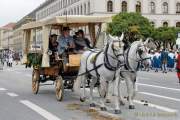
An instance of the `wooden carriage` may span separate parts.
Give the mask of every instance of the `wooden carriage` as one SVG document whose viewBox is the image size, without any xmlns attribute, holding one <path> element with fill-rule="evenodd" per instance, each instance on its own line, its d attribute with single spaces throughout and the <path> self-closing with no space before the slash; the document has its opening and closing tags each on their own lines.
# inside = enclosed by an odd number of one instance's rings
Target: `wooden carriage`
<svg viewBox="0 0 180 120">
<path fill-rule="evenodd" d="M 32 84 L 32 90 L 34 94 L 37 94 L 39 90 L 40 83 L 43 83 L 50 80 L 54 82 L 55 83 L 56 93 L 56 97 L 59 102 L 63 99 L 63 92 L 65 88 L 70 89 L 72 89 L 75 78 L 76 79 L 80 65 L 80 62 L 81 54 L 68 54 L 68 64 L 64 64 L 63 59 L 59 60 L 61 61 L 56 61 L 52 66 L 50 62 L 50 57 L 52 57 L 48 54 L 49 40 L 49 35 L 53 32 L 59 35 L 60 35 L 63 26 L 67 26 L 74 30 L 84 27 L 84 28 L 88 28 L 90 38 L 92 45 L 96 44 L 97 37 L 100 33 L 102 28 L 102 23 L 106 23 L 111 21 L 111 17 L 107 16 L 58 16 L 46 20 L 33 22 L 26 24 L 21 27 L 21 30 L 23 30 L 24 38 L 24 48 L 23 63 L 27 64 L 31 62 L 33 63 Z M 41 36 L 42 40 L 42 41 L 38 40 L 38 36 Z M 31 57 L 27 57 L 31 55 Z M 41 43 L 43 44 L 38 44 Z"/>
</svg>

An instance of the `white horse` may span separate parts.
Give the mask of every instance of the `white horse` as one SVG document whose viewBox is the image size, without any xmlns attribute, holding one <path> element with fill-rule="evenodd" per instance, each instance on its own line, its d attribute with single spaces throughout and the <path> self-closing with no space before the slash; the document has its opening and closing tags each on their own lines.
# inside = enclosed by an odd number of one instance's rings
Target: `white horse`
<svg viewBox="0 0 180 120">
<path fill-rule="evenodd" d="M 124 55 L 123 57 L 124 49 L 124 44 L 122 41 L 124 37 L 124 34 L 122 34 L 120 38 L 120 39 L 117 37 L 109 37 L 112 41 L 107 42 L 107 43 L 103 51 L 98 52 L 88 51 L 84 52 L 81 58 L 81 64 L 79 72 L 79 76 L 76 80 L 74 85 L 75 89 L 75 91 L 80 91 L 79 89 L 82 82 L 83 88 L 83 93 L 80 99 L 81 101 L 85 101 L 86 97 L 85 94 L 85 85 L 89 75 L 90 77 L 91 75 L 90 90 L 90 107 L 95 107 L 95 103 L 93 101 L 93 91 L 94 87 L 98 80 L 100 82 L 101 86 L 103 86 L 101 90 L 103 91 L 107 91 L 108 87 L 109 86 L 105 83 L 108 82 L 113 81 L 116 75 L 116 73 L 119 68 L 120 64 L 123 64 L 124 60 Z M 101 96 L 101 105 L 100 107 L 103 111 L 107 110 L 104 103 L 105 102 L 104 99 L 105 96 Z M 117 97 L 117 101 L 115 104 L 115 113 L 120 113 L 119 99 Z M 87 73 L 88 74 L 83 74 L 83 73 Z"/>
<path fill-rule="evenodd" d="M 124 80 L 125 80 L 127 88 L 128 97 L 129 105 L 129 109 L 135 109 L 135 107 L 133 103 L 133 100 L 135 96 L 136 90 L 135 91 L 136 85 L 135 87 L 137 73 L 139 66 L 140 62 L 143 62 L 143 64 L 148 64 L 150 59 L 148 54 L 148 50 L 146 46 L 150 39 L 148 39 L 144 42 L 141 41 L 143 40 L 133 42 L 129 48 L 125 51 L 125 67 L 124 65 L 121 69 L 120 67 L 118 74 L 121 74 L 118 76 L 119 78 L 120 79 L 115 81 L 117 82 L 115 85 L 113 82 L 113 88 L 111 88 L 115 90 L 112 91 L 115 92 L 115 96 L 117 91 L 119 96 L 119 100 L 121 105 L 124 105 L 123 98 L 120 93 L 121 93 L 120 89 L 120 85 L 121 81 Z M 109 99 L 108 95 L 106 98 Z M 115 89 L 117 88 L 119 88 L 119 89 Z M 116 84 L 120 84 L 118 85 Z M 108 90 L 107 92 L 109 92 Z"/>
</svg>

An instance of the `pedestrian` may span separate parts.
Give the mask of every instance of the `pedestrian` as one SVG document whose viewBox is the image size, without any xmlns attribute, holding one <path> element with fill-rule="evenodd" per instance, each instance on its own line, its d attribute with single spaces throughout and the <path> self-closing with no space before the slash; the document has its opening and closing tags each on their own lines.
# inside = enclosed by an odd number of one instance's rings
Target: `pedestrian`
<svg viewBox="0 0 180 120">
<path fill-rule="evenodd" d="M 157 49 L 153 57 L 153 66 L 155 70 L 155 72 L 159 72 L 158 71 L 160 67 L 160 54 L 158 50 Z"/>
<path fill-rule="evenodd" d="M 161 63 L 162 71 L 163 73 L 167 73 L 167 63 L 168 57 L 168 53 L 167 49 L 163 49 L 161 53 Z"/>
<path fill-rule="evenodd" d="M 167 68 L 168 68 L 171 73 L 173 69 L 175 64 L 175 55 L 171 49 L 168 55 Z"/>
<path fill-rule="evenodd" d="M 12 67 L 13 60 L 13 56 L 11 52 L 10 51 L 8 58 L 8 66 L 11 67 Z"/>
<path fill-rule="evenodd" d="M 176 61 L 177 61 L 176 68 L 177 72 L 177 76 L 179 80 L 179 84 L 180 82 L 180 51 L 179 49 L 178 53 Z"/>
</svg>

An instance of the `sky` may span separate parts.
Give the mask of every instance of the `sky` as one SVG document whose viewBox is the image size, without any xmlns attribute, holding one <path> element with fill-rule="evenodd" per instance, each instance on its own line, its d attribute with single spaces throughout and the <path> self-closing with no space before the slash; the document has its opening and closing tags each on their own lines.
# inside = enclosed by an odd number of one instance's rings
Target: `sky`
<svg viewBox="0 0 180 120">
<path fill-rule="evenodd" d="M 28 14 L 32 11 L 42 3 L 46 0 L 0 0 L 0 27 L 1 27 L 9 23 L 10 22 L 16 22 Z"/>
</svg>

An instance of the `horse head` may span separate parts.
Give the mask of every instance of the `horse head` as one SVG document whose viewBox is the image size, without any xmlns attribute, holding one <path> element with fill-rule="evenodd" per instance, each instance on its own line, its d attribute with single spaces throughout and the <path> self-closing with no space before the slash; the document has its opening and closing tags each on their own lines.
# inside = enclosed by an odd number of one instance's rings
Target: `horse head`
<svg viewBox="0 0 180 120">
<path fill-rule="evenodd" d="M 150 63 L 150 56 L 148 52 L 149 50 L 147 47 L 147 45 L 150 41 L 152 39 L 148 38 L 147 37 L 146 41 L 143 42 L 142 39 L 140 40 L 138 45 L 137 50 L 138 61 L 140 61 L 144 64 L 146 65 Z"/>
<path fill-rule="evenodd" d="M 109 35 L 110 41 L 112 41 L 108 44 L 112 46 L 112 48 L 115 52 L 119 52 L 123 53 L 124 44 L 123 41 L 124 37 L 124 33 L 121 33 L 123 34 L 119 37 L 117 36 L 113 36 Z"/>
</svg>

